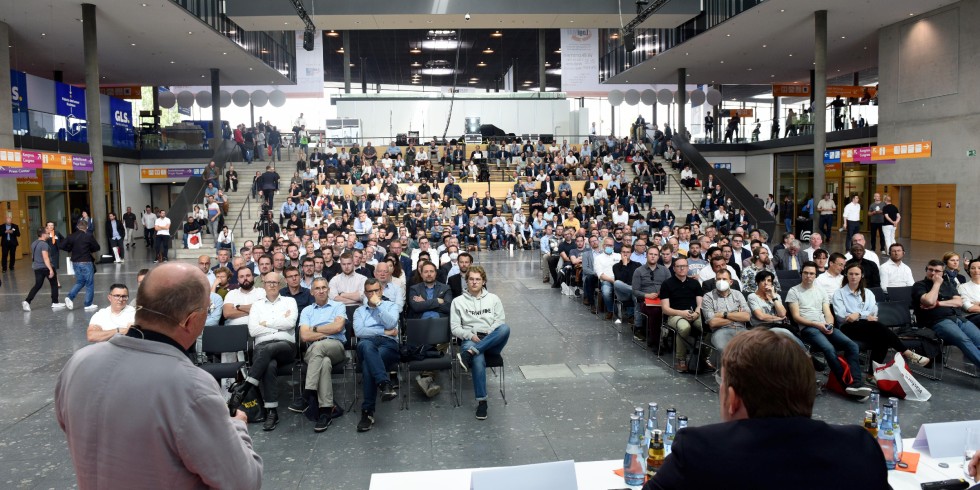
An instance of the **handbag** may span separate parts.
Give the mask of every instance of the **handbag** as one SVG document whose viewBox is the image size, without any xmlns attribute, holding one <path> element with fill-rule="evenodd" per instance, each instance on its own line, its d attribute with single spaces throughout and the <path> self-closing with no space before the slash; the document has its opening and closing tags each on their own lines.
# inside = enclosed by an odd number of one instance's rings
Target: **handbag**
<svg viewBox="0 0 980 490">
<path fill-rule="evenodd" d="M 875 380 L 878 388 L 882 394 L 886 394 L 906 400 L 917 401 L 926 401 L 930 399 L 931 393 L 917 381 L 908 368 L 905 360 L 901 353 L 896 353 L 893 360 L 885 364 L 873 363 Z"/>
<path fill-rule="evenodd" d="M 854 381 L 849 365 L 843 357 L 838 356 L 838 361 L 842 368 L 842 373 L 840 381 L 832 372 L 828 377 L 824 388 L 839 394 L 846 395 L 845 387 L 851 385 Z"/>
</svg>

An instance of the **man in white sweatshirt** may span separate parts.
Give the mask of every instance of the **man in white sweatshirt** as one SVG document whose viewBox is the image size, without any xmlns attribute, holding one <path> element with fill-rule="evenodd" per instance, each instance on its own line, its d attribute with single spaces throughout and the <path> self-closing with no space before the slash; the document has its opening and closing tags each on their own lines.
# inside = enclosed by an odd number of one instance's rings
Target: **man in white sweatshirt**
<svg viewBox="0 0 980 490">
<path fill-rule="evenodd" d="M 463 370 L 472 372 L 474 391 L 477 402 L 476 419 L 481 420 L 487 419 L 486 366 L 485 355 L 499 356 L 509 339 L 510 327 L 506 325 L 503 305 L 499 297 L 486 291 L 485 286 L 487 281 L 485 269 L 478 266 L 471 266 L 466 273 L 466 289 L 462 295 L 454 299 L 451 306 L 450 323 L 452 334 L 463 341 L 457 356 Z"/>
</svg>

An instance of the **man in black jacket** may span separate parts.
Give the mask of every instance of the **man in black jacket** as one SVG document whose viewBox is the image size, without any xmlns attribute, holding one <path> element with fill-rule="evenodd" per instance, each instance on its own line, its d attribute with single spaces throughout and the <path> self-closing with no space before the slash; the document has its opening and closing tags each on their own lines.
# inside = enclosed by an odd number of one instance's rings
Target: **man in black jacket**
<svg viewBox="0 0 980 490">
<path fill-rule="evenodd" d="M 765 329 L 753 329 L 735 336 L 724 350 L 719 391 L 722 423 L 686 428 L 678 433 L 663 465 L 642 489 L 647 490 L 722 488 L 750 488 L 756 490 L 797 488 L 874 489 L 889 489 L 883 453 L 874 438 L 859 425 L 839 426 L 811 419 L 816 390 L 814 370 L 806 354 L 792 339 Z M 768 372 L 760 377 L 757 366 L 768 366 Z M 765 462 L 766 471 L 759 471 L 759 462 Z"/>
<path fill-rule="evenodd" d="M 2 227 L 3 234 L 0 240 L 0 248 L 2 248 L 2 271 L 5 272 L 9 269 L 13 270 L 15 262 L 17 245 L 19 245 L 20 230 L 18 225 L 14 223 L 12 217 L 8 214 L 6 218 L 6 222 Z"/>
<path fill-rule="evenodd" d="M 273 206 L 275 193 L 279 186 L 279 175 L 275 171 L 272 166 L 267 166 L 265 172 L 259 176 L 256 183 L 256 187 L 261 190 L 266 204 L 271 207 Z"/>
<path fill-rule="evenodd" d="M 73 302 L 79 292 L 85 286 L 85 311 L 94 311 L 98 309 L 97 305 L 93 304 L 94 298 L 94 276 L 95 268 L 92 254 L 100 251 L 100 246 L 92 234 L 87 232 L 89 225 L 87 220 L 81 219 L 77 221 L 76 230 L 63 243 L 62 249 L 69 252 L 76 279 L 75 284 L 65 298 L 65 305 L 69 311 L 73 309 Z"/>
</svg>

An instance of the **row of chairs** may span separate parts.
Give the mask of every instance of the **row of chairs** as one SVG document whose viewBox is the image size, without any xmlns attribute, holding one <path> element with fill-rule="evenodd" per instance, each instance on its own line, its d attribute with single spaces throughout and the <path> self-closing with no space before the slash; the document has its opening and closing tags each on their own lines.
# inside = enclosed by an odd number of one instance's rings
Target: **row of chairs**
<svg viewBox="0 0 980 490">
<path fill-rule="evenodd" d="M 457 364 L 453 362 L 459 343 L 452 337 L 448 318 L 402 320 L 403 332 L 401 342 L 408 345 L 433 345 L 448 344 L 449 348 L 442 357 L 400 362 L 395 371 L 402 396 L 402 409 L 409 409 L 411 400 L 411 373 L 425 371 L 449 371 L 451 395 L 454 406 L 460 406 L 459 394 L 462 390 L 462 377 Z M 222 379 L 234 379 L 243 368 L 247 367 L 254 346 L 246 325 L 224 325 L 205 328 L 202 338 L 202 351 L 214 362 L 205 362 L 199 366 L 211 374 L 220 383 Z M 343 377 L 344 408 L 349 411 L 357 400 L 356 377 L 362 370 L 357 354 L 357 338 L 354 332 L 352 320 L 356 306 L 347 306 L 348 320 L 345 325 L 345 361 L 333 366 L 332 375 Z M 301 342 L 297 328 L 296 337 L 297 354 L 294 361 L 281 365 L 269 366 L 276 369 L 279 376 L 289 376 L 293 399 L 301 397 L 307 368 L 303 355 L 309 343 Z M 486 355 L 487 367 L 498 376 L 501 395 L 506 405 L 504 360 L 500 355 Z M 245 361 L 220 362 L 220 353 L 246 352 Z M 402 381 L 407 382 L 403 388 Z"/>
</svg>

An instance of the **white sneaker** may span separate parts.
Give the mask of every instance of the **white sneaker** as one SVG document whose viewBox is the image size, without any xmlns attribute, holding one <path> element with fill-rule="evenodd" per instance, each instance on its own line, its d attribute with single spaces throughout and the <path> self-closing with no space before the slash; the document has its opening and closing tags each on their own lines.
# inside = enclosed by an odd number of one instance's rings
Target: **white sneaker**
<svg viewBox="0 0 980 490">
<path fill-rule="evenodd" d="M 616 324 L 620 324 L 622 323 L 621 319 L 617 318 L 614 323 Z"/>
<path fill-rule="evenodd" d="M 72 300 L 67 297 L 66 297 L 64 301 L 65 307 L 70 310 L 73 309 L 73 304 Z"/>
<path fill-rule="evenodd" d="M 22 301 L 22 307 L 25 312 L 30 312 L 31 310 L 30 304 L 26 301 Z"/>
<path fill-rule="evenodd" d="M 113 262 L 119 264 L 124 262 L 123 260 L 119 259 L 120 260 L 116 260 Z"/>
<path fill-rule="evenodd" d="M 85 311 L 94 311 L 98 310 L 98 306 L 94 304 L 91 305 L 83 307 Z"/>
<path fill-rule="evenodd" d="M 57 309 L 64 308 L 65 306 L 64 304 L 60 303 L 52 303 L 51 305 L 52 309 Z"/>
</svg>

